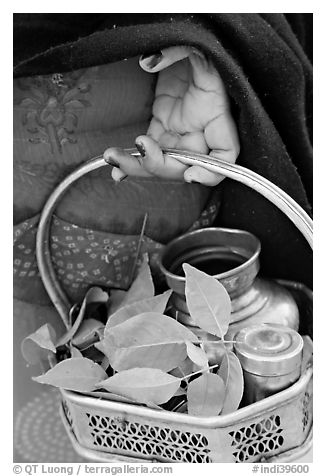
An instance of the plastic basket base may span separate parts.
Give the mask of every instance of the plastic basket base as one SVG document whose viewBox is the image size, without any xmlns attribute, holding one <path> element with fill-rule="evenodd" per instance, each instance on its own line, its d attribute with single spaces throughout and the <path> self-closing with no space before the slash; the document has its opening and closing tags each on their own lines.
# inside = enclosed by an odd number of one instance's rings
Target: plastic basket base
<svg viewBox="0 0 326 476">
<path fill-rule="evenodd" d="M 79 455 L 89 462 L 125 463 L 151 463 L 161 464 L 163 463 L 155 459 L 134 458 L 127 456 L 112 454 L 104 452 L 96 451 L 83 447 L 77 440 L 68 421 L 62 406 L 60 408 L 60 413 L 63 423 L 73 447 L 78 455 Z M 271 462 L 280 463 L 298 462 L 299 459 L 305 456 L 308 452 L 312 450 L 313 444 L 313 427 L 311 427 L 306 439 L 302 445 L 269 458 L 261 458 L 260 462 L 273 463 Z"/>
</svg>

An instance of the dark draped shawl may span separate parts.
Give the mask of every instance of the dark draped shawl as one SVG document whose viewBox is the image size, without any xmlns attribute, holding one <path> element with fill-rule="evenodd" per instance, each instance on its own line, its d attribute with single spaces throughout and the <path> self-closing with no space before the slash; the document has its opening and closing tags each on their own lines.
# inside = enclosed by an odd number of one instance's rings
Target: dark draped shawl
<svg viewBox="0 0 326 476">
<path fill-rule="evenodd" d="M 225 84 L 232 103 L 233 113 L 237 123 L 241 142 L 241 152 L 237 163 L 258 173 L 283 189 L 310 214 L 312 202 L 312 53 L 311 40 L 312 14 L 83 14 L 40 14 L 14 14 L 14 76 L 18 77 L 63 72 L 113 62 L 143 54 L 150 53 L 172 45 L 192 45 L 201 50 L 213 61 Z M 226 178 L 223 183 L 223 202 L 216 225 L 249 230 L 258 236 L 262 243 L 261 265 L 263 275 L 300 281 L 312 286 L 312 253 L 305 240 L 293 224 L 273 205 L 254 191 Z"/>
</svg>

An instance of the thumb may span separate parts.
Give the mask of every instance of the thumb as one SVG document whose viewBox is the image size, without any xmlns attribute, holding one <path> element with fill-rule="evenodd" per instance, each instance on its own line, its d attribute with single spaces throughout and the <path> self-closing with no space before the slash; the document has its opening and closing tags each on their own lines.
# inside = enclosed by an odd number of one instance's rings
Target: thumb
<svg viewBox="0 0 326 476">
<path fill-rule="evenodd" d="M 203 56 L 199 51 L 192 47 L 186 46 L 173 46 L 175 47 L 170 47 L 149 55 L 142 55 L 139 60 L 139 63 L 142 69 L 147 72 L 154 73 L 158 72 L 165 69 L 171 65 L 188 57 L 193 54 L 197 54 L 198 56 L 203 57 Z"/>
<path fill-rule="evenodd" d="M 186 170 L 184 174 L 184 178 L 185 182 L 192 183 L 200 183 L 207 186 L 215 186 L 219 184 L 224 178 L 224 176 L 220 174 L 215 173 L 208 170 L 203 167 L 195 165 L 190 167 Z"/>
</svg>

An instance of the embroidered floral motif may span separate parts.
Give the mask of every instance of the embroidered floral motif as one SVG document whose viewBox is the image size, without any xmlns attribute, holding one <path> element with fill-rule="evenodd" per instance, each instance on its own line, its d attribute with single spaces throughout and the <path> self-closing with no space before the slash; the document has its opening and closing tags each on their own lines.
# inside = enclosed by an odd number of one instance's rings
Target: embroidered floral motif
<svg viewBox="0 0 326 476">
<path fill-rule="evenodd" d="M 81 80 L 82 72 L 75 72 L 64 74 L 59 73 L 46 76 L 39 76 L 17 79 L 17 85 L 19 90 L 26 94 L 15 101 L 15 104 L 23 108 L 22 123 L 31 136 L 29 140 L 32 144 L 45 143 L 49 145 L 52 153 L 56 151 L 62 154 L 64 145 L 68 143 L 76 143 L 74 135 L 79 119 L 78 113 L 83 109 L 92 105 L 84 96 L 90 91 L 91 86 Z"/>
</svg>

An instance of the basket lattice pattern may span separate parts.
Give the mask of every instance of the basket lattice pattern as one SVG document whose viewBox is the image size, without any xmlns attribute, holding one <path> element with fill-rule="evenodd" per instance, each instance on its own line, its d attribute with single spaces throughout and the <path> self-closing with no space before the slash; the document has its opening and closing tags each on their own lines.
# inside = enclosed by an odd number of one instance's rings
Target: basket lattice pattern
<svg viewBox="0 0 326 476">
<path fill-rule="evenodd" d="M 312 422 L 313 405 L 312 390 L 312 383 L 311 381 L 309 385 L 304 393 L 302 401 L 302 420 L 303 432 L 305 433 L 306 431 L 310 426 Z"/>
<path fill-rule="evenodd" d="M 160 460 L 184 462 L 187 463 L 211 463 L 209 445 L 208 440 L 203 434 L 197 433 L 186 432 L 169 428 L 165 428 L 122 420 L 118 417 L 113 417 L 103 416 L 87 412 L 88 421 L 94 445 L 100 450 L 120 451 L 130 452 L 134 453 L 145 458 L 156 458 Z"/>
<path fill-rule="evenodd" d="M 281 448 L 284 442 L 283 429 L 281 425 L 281 420 L 279 415 L 271 415 L 270 417 L 262 419 L 259 421 L 248 426 L 242 427 L 235 431 L 229 433 L 232 439 L 233 454 L 235 458 L 235 462 L 238 463 L 246 462 L 258 455 L 261 456 Z"/>
</svg>

